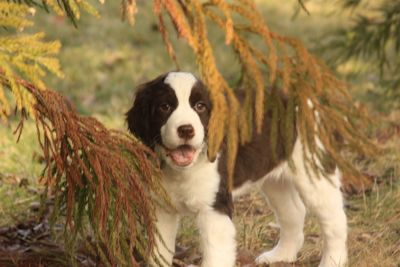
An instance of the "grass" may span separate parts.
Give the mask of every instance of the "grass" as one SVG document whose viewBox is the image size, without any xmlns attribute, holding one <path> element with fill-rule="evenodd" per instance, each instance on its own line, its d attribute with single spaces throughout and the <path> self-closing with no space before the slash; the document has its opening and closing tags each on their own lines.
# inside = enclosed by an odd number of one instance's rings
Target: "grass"
<svg viewBox="0 0 400 267">
<path fill-rule="evenodd" d="M 60 57 L 66 78 L 61 80 L 50 76 L 47 81 L 50 87 L 60 91 L 76 105 L 80 113 L 97 117 L 101 121 L 111 128 L 125 129 L 123 114 L 129 107 L 135 86 L 159 74 L 176 68 L 168 57 L 159 35 L 155 28 L 155 20 L 151 13 L 151 1 L 140 1 L 139 11 L 135 28 L 120 22 L 118 1 L 108 1 L 107 5 L 98 7 L 103 17 L 99 20 L 84 15 L 78 29 L 73 28 L 68 21 L 38 10 L 35 29 L 46 31 L 48 39 L 60 39 L 63 45 Z M 399 161 L 400 142 L 396 140 L 386 145 L 393 149 L 377 161 L 362 167 L 375 176 L 379 182 L 368 192 L 358 195 L 348 197 L 347 211 L 349 224 L 349 245 L 351 266 L 400 266 L 400 195 L 399 170 L 391 170 Z M 37 200 L 40 187 L 39 180 L 43 166 L 40 161 L 41 150 L 36 140 L 35 125 L 27 122 L 19 144 L 15 142 L 16 138 L 12 133 L 17 124 L 12 118 L 8 125 L 0 124 L 0 225 L 7 225 L 31 215 L 29 205 Z M 336 27 L 348 23 L 348 14 L 337 12 L 336 3 L 327 4 L 322 1 L 310 1 L 308 5 L 311 17 L 300 11 L 296 18 L 292 18 L 298 2 L 294 0 L 286 2 L 271 0 L 265 1 L 257 0 L 268 24 L 272 30 L 298 37 L 311 49 L 317 51 L 318 44 Z M 273 215 L 260 194 L 255 193 L 239 200 L 236 205 L 235 222 L 237 226 L 240 253 L 252 258 L 262 251 L 271 247 L 276 243 L 279 232 L 273 220 Z M 318 227 L 312 217 L 306 221 L 306 243 L 295 266 L 315 266 L 320 256 L 319 246 L 321 242 Z M 224 36 L 217 30 L 211 30 L 210 34 L 216 47 L 216 53 L 221 62 L 219 66 L 231 83 L 236 82 L 237 60 L 226 49 L 223 44 Z M 366 92 L 371 88 L 370 77 L 362 74 L 356 77 L 349 75 L 355 67 L 351 63 L 339 68 L 339 73 L 355 86 L 353 93 L 358 99 L 369 101 L 374 108 L 380 109 L 379 105 L 373 102 Z M 178 241 L 184 246 L 192 248 L 192 259 L 195 260 L 198 254 L 197 231 L 193 226 L 193 220 L 184 219 Z M 196 72 L 193 55 L 183 42 L 174 39 L 182 69 Z"/>
<path fill-rule="evenodd" d="M 29 207 L 30 203 L 38 200 L 38 196 L 34 192 L 38 186 L 37 180 L 40 175 L 43 166 L 39 163 L 38 158 L 40 154 L 40 148 L 36 140 L 36 133 L 32 123 L 28 124 L 25 128 L 24 133 L 18 143 L 16 141 L 17 137 L 12 133 L 17 124 L 12 122 L 8 125 L 0 125 L 0 200 L 0 226 L 9 224 L 16 220 L 22 219 L 29 214 Z"/>
<path fill-rule="evenodd" d="M 400 260 L 400 181 L 392 183 L 374 187 L 371 192 L 347 198 L 346 211 L 348 218 L 349 235 L 348 240 L 350 266 L 377 267 L 392 267 L 399 266 Z M 239 245 L 239 255 L 246 255 L 241 264 L 248 263 L 263 251 L 271 249 L 279 239 L 279 229 L 275 222 L 274 217 L 263 196 L 257 192 L 251 195 L 240 198 L 235 204 L 235 212 L 234 219 L 237 230 L 237 238 Z M 298 261 L 293 266 L 316 266 L 320 260 L 322 243 L 319 226 L 313 216 L 307 215 L 305 229 L 305 244 L 300 252 Z M 195 260 L 199 253 L 197 238 L 198 234 L 191 219 L 185 219 L 182 223 L 182 227 L 179 236 L 180 245 L 189 249 L 188 255 Z"/>
</svg>

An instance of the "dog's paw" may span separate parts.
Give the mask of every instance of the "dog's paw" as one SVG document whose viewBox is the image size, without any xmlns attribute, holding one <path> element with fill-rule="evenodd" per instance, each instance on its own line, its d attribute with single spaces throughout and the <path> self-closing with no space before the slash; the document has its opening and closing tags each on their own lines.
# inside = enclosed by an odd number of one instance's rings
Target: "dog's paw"
<svg viewBox="0 0 400 267">
<path fill-rule="evenodd" d="M 266 263 L 264 264 L 269 264 L 277 262 L 293 262 L 295 261 L 297 257 L 297 253 L 288 253 L 288 251 L 283 249 L 279 249 L 278 246 L 270 251 L 265 252 L 258 256 L 255 261 L 257 264 L 261 264 Z"/>
<path fill-rule="evenodd" d="M 345 248 L 340 248 L 342 249 L 338 249 L 331 251 L 324 251 L 323 256 L 319 265 L 319 267 L 343 267 L 347 266 L 347 252 Z"/>
<path fill-rule="evenodd" d="M 272 250 L 264 252 L 256 258 L 256 264 L 269 264 L 277 262 L 292 262 L 296 261 L 298 252 L 302 247 L 304 240 L 304 236 L 302 232 L 297 235 L 292 235 L 290 239 L 281 239 L 278 243 Z"/>
</svg>

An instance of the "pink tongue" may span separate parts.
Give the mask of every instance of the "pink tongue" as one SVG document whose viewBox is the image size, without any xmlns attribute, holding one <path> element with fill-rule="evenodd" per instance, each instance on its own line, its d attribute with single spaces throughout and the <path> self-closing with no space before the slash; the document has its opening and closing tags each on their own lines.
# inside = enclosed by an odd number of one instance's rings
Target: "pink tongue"
<svg viewBox="0 0 400 267">
<path fill-rule="evenodd" d="M 176 149 L 171 151 L 170 154 L 171 159 L 179 166 L 186 166 L 190 164 L 193 160 L 195 151 L 194 149 L 188 146 L 181 146 Z"/>
</svg>

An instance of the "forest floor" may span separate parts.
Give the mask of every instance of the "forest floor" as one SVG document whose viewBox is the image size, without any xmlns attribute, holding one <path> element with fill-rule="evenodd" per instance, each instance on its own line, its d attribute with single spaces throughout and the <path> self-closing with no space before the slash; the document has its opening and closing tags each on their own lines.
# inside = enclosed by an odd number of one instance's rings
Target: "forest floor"
<svg viewBox="0 0 400 267">
<path fill-rule="evenodd" d="M 56 232 L 51 232 L 48 223 L 48 218 L 39 212 L 40 195 L 42 188 L 35 176 L 28 176 L 39 170 L 41 159 L 39 150 L 31 151 L 30 140 L 34 143 L 36 137 L 33 126 L 28 124 L 20 142 L 15 146 L 13 135 L 0 128 L 0 133 L 4 138 L 0 142 L 0 151 L 21 165 L 13 165 L 20 170 L 24 170 L 25 175 L 19 174 L 14 169 L 0 174 L 0 266 L 68 266 L 68 258 L 62 243 L 62 225 L 55 225 Z M 399 170 L 393 169 L 394 163 L 389 161 L 400 157 L 400 125 L 384 133 L 386 145 L 396 149 L 392 155 L 385 155 L 383 160 L 365 170 L 375 181 L 370 188 L 346 194 L 345 210 L 348 217 L 349 233 L 348 246 L 349 250 L 350 266 L 399 267 L 400 259 L 400 187 Z M 261 193 L 255 191 L 253 194 L 242 197 L 235 204 L 234 222 L 237 228 L 237 238 L 239 245 L 237 266 L 254 266 L 254 258 L 260 253 L 273 247 L 279 236 L 279 228 L 270 209 Z M 175 265 L 179 267 L 197 263 L 201 260 L 198 242 L 198 233 L 192 218 L 185 218 L 182 222 L 178 237 L 178 243 L 180 248 Z M 300 252 L 298 261 L 291 266 L 316 266 L 321 256 L 322 243 L 318 224 L 312 214 L 306 217 L 305 236 L 305 244 Z M 81 250 L 78 259 L 82 266 L 95 266 L 96 258 Z M 36 162 L 38 170 L 29 163 Z M 3 169 L 5 162 L 1 160 L 0 168 Z M 9 140 L 8 145 L 4 140 Z"/>
<path fill-rule="evenodd" d="M 110 128 L 124 129 L 124 113 L 129 107 L 135 85 L 175 68 L 166 53 L 159 35 L 155 29 L 155 20 L 151 13 L 150 1 L 140 1 L 136 27 L 132 28 L 119 20 L 118 4 L 114 3 L 99 7 L 103 17 L 99 20 L 85 16 L 76 30 L 69 22 L 59 17 L 38 12 L 35 29 L 45 31 L 48 39 L 60 39 L 63 45 L 60 57 L 66 78 L 62 80 L 51 77 L 47 80 L 50 87 L 58 90 L 73 102 L 81 114 L 94 116 Z M 374 161 L 359 166 L 371 178 L 372 186 L 346 193 L 346 209 L 349 227 L 349 250 L 350 266 L 400 267 L 400 112 L 385 110 L 385 104 L 376 97 L 376 88 L 371 85 L 373 80 L 359 63 L 349 63 L 337 68 L 338 74 L 349 83 L 356 101 L 361 101 L 368 106 L 376 121 L 375 140 L 389 150 Z M 39 216 L 39 203 L 42 187 L 39 180 L 43 166 L 41 152 L 36 139 L 34 123 L 26 123 L 20 142 L 16 143 L 16 137 L 13 132 L 17 125 L 18 118 L 11 118 L 8 124 L 0 124 L 0 266 L 68 266 L 61 240 L 60 226 L 56 226 L 55 234 L 48 229 L 47 218 Z M 320 44 L 334 28 L 349 22 L 348 14 L 338 12 L 335 4 L 321 3 L 326 1 L 309 2 L 310 17 L 301 12 L 295 17 L 297 0 L 285 5 L 276 0 L 258 1 L 268 24 L 272 30 L 297 37 L 322 58 L 328 58 L 325 53 L 318 50 Z M 238 266 L 254 266 L 253 260 L 262 251 L 272 248 L 278 239 L 279 231 L 271 211 L 260 193 L 255 193 L 241 198 L 236 202 L 234 220 L 237 227 L 237 239 L 239 243 Z M 321 239 L 318 225 L 312 215 L 307 217 L 305 231 L 305 244 L 299 255 L 298 261 L 288 266 L 316 266 L 320 257 Z M 182 221 L 178 242 L 182 250 L 176 262 L 176 266 L 199 263 L 200 257 L 197 240 L 197 231 L 189 217 Z M 238 65 L 234 57 L 224 57 L 224 37 L 219 32 L 211 30 L 210 34 L 217 45 L 216 53 L 220 58 L 224 75 L 234 81 Z M 173 40 L 179 48 L 178 57 L 184 70 L 196 72 L 194 61 L 189 49 L 181 41 Z M 94 260 L 83 252 L 78 256 L 81 266 L 94 266 Z"/>
</svg>

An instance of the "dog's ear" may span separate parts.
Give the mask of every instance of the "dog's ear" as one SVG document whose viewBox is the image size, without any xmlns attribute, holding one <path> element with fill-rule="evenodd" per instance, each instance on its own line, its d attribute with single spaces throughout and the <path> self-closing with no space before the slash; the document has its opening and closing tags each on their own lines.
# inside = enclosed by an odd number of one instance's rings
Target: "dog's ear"
<svg viewBox="0 0 400 267">
<path fill-rule="evenodd" d="M 149 119 L 150 113 L 151 102 L 151 97 L 145 87 L 140 87 L 136 92 L 134 101 L 133 105 L 130 109 L 126 114 L 126 119 L 128 126 L 129 131 L 134 135 L 140 139 L 144 143 L 148 146 L 151 146 L 150 126 L 149 124 L 150 118 Z"/>
<path fill-rule="evenodd" d="M 154 134 L 152 131 L 150 122 L 151 122 L 152 111 L 153 91 L 157 89 L 163 82 L 165 78 L 168 73 L 165 73 L 152 80 L 141 85 L 137 87 L 136 91 L 133 105 L 130 110 L 126 114 L 126 119 L 128 126 L 129 131 L 141 140 L 145 144 L 153 149 L 154 141 Z"/>
</svg>

